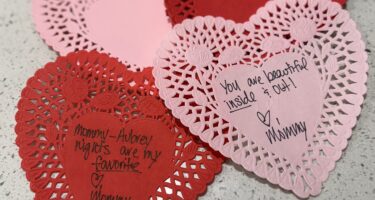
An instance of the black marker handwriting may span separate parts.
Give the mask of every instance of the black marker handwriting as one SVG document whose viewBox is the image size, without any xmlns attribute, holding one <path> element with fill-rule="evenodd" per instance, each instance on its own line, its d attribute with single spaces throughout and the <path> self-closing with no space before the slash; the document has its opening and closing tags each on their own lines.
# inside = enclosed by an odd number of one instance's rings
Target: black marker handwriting
<svg viewBox="0 0 375 200">
<path fill-rule="evenodd" d="M 242 91 L 239 85 L 237 80 L 233 81 L 235 82 L 229 83 L 228 84 L 227 80 L 224 80 L 224 84 L 220 83 L 220 85 L 221 85 L 223 89 L 225 89 L 226 94 L 230 93 L 234 91 Z"/>
<path fill-rule="evenodd" d="M 233 99 L 226 101 L 224 101 L 229 109 L 230 111 L 230 113 L 236 112 L 245 108 L 251 107 L 252 103 L 256 102 L 255 94 L 252 92 L 250 92 L 244 91 L 243 94 L 239 95 Z"/>
<path fill-rule="evenodd" d="M 307 142 L 307 129 L 306 124 L 304 121 L 300 121 L 284 127 L 279 129 L 274 129 L 276 128 L 272 127 L 265 132 L 267 133 L 265 133 L 270 143 L 272 144 L 276 142 L 282 142 L 283 140 L 287 140 L 297 136 L 300 134 L 304 134 L 305 139 Z"/>
<path fill-rule="evenodd" d="M 99 155 L 96 159 L 94 163 L 91 164 L 94 165 L 96 171 L 99 172 L 123 172 L 142 173 L 137 169 L 140 164 L 139 162 L 135 162 L 132 158 L 127 158 L 123 160 L 119 160 L 113 159 L 109 160 L 103 159 L 103 157 Z"/>
<path fill-rule="evenodd" d="M 289 76 L 289 75 L 303 71 L 307 71 L 307 62 L 306 58 L 302 57 L 301 61 L 297 60 L 294 60 L 292 65 L 286 62 L 286 67 L 283 69 L 278 69 L 270 71 L 263 70 L 263 72 L 269 83 L 271 83 L 276 80 L 285 76 Z"/>
<path fill-rule="evenodd" d="M 137 144 L 144 145 L 146 149 L 147 148 L 151 142 L 153 138 L 153 136 L 148 136 L 140 134 L 134 133 L 132 128 L 127 134 L 124 128 L 122 128 L 117 136 L 116 141 L 119 142 L 134 144 Z"/>
<path fill-rule="evenodd" d="M 102 193 L 102 186 L 101 184 L 97 190 L 95 190 L 91 191 L 90 198 L 90 200 L 132 200 L 132 197 L 127 195 L 111 194 L 106 194 Z"/>
<path fill-rule="evenodd" d="M 270 121 L 271 117 L 270 110 L 269 110 L 264 114 L 260 112 L 257 112 L 257 116 L 260 121 L 265 125 L 268 127 L 270 127 Z"/>
<path fill-rule="evenodd" d="M 96 141 L 92 142 L 85 140 L 85 138 L 80 139 L 82 140 L 75 140 L 74 152 L 75 151 L 79 151 L 83 152 L 84 161 L 88 159 L 90 154 L 92 153 L 96 154 L 100 154 L 103 153 L 104 155 L 108 155 L 111 153 L 110 150 L 109 145 L 103 140 L 101 140 L 98 144 Z"/>
<path fill-rule="evenodd" d="M 100 185 L 101 185 L 102 181 L 104 177 L 104 176 L 105 175 L 101 174 L 95 172 L 91 174 L 91 185 L 96 188 Z"/>
<path fill-rule="evenodd" d="M 85 127 L 80 124 L 79 124 L 75 127 L 74 134 L 74 135 L 78 135 L 83 137 L 95 139 L 95 138 L 99 138 L 103 140 L 106 140 L 107 137 L 109 132 L 109 129 L 105 130 L 97 129 L 90 129 Z"/>
</svg>

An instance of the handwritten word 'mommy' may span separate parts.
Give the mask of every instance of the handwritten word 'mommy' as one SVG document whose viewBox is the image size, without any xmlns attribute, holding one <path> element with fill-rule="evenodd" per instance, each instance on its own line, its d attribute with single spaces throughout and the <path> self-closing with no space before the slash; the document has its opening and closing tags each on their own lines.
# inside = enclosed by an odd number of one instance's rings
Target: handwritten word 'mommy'
<svg viewBox="0 0 375 200">
<path fill-rule="evenodd" d="M 291 139 L 291 137 L 295 137 L 300 134 L 304 134 L 306 142 L 307 140 L 307 129 L 306 125 L 304 121 L 299 122 L 293 123 L 293 124 L 280 129 L 275 129 L 273 126 L 272 128 L 267 130 L 266 133 L 266 135 L 270 143 L 272 144 L 276 142 L 282 142 L 280 141 Z"/>
<path fill-rule="evenodd" d="M 100 185 L 98 189 L 99 190 L 91 191 L 90 200 L 132 200 L 132 198 L 131 197 L 126 195 L 112 194 L 106 194 L 102 193 L 102 185 Z"/>
<path fill-rule="evenodd" d="M 103 140 L 107 140 L 106 139 L 109 133 L 109 130 L 94 129 L 90 129 L 85 127 L 80 124 L 79 124 L 75 127 L 74 134 L 74 135 L 78 135 L 83 137 L 95 139 L 95 138 L 99 138 Z"/>
</svg>

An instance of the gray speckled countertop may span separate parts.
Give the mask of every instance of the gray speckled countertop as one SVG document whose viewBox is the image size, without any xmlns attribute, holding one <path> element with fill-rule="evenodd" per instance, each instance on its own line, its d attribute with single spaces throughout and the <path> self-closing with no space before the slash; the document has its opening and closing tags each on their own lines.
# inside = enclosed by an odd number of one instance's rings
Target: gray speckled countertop
<svg viewBox="0 0 375 200">
<path fill-rule="evenodd" d="M 21 162 L 18 153 L 18 149 L 15 143 L 15 135 L 14 131 L 16 106 L 21 90 L 25 85 L 26 80 L 35 73 L 35 71 L 49 61 L 54 61 L 56 55 L 42 40 L 34 30 L 31 17 L 31 0 L 0 0 L 0 135 L 0 199 L 23 200 L 32 199 L 34 194 L 30 191 L 24 172 L 20 168 Z M 338 200 L 345 199 L 366 199 L 371 200 L 375 199 L 375 134 L 373 130 L 375 126 L 375 71 L 373 67 L 375 63 L 375 0 L 349 0 L 347 7 L 362 33 L 369 53 L 369 63 L 370 67 L 368 85 L 369 89 L 360 119 L 347 148 L 337 166 L 325 183 L 322 193 L 314 199 L 334 199 Z M 287 199 L 297 199 L 294 195 L 268 183 L 262 179 L 256 178 L 253 174 L 245 172 L 242 168 L 228 161 L 224 166 L 222 172 L 209 187 L 206 194 L 199 199 L 260 199 L 264 200 Z"/>
</svg>

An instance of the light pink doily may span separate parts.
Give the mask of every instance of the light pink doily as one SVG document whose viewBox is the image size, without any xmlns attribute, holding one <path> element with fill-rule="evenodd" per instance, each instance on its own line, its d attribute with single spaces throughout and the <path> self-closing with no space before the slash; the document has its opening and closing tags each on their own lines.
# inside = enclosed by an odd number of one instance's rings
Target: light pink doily
<svg viewBox="0 0 375 200">
<path fill-rule="evenodd" d="M 325 0 L 276 0 L 268 3 L 244 24 L 239 24 L 219 18 L 207 17 L 198 17 L 175 26 L 174 30 L 160 48 L 153 73 L 156 78 L 156 85 L 160 90 L 160 95 L 171 110 L 191 131 L 224 155 L 231 158 L 248 170 L 287 190 L 291 190 L 300 197 L 320 194 L 322 185 L 340 157 L 360 113 L 365 93 L 368 67 L 364 44 L 354 22 L 346 11 L 337 3 Z M 265 79 L 265 74 L 273 73 L 269 80 Z M 290 65 L 299 69 L 292 70 L 286 67 Z"/>
<path fill-rule="evenodd" d="M 151 66 L 155 53 L 165 35 L 171 30 L 172 26 L 169 22 L 166 14 L 163 0 L 139 0 L 135 1 L 129 0 L 33 0 L 33 17 L 36 28 L 45 42 L 61 55 L 65 55 L 71 52 L 79 50 L 96 50 L 108 53 L 117 58 L 133 70 L 140 70 L 145 67 Z"/>
</svg>

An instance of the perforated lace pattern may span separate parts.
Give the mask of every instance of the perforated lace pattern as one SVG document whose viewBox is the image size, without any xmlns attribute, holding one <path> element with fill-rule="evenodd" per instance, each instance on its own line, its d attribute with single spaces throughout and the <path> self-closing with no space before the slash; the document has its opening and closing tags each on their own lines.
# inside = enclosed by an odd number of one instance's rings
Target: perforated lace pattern
<svg viewBox="0 0 375 200">
<path fill-rule="evenodd" d="M 239 24 L 219 18 L 207 17 L 198 17 L 192 20 L 186 20 L 181 24 L 175 26 L 174 33 L 170 35 L 169 40 L 163 43 L 158 53 L 153 73 L 156 78 L 156 85 L 161 90 L 160 95 L 176 117 L 196 135 L 226 156 L 274 184 L 278 184 L 286 190 L 291 190 L 300 197 L 320 194 L 322 182 L 326 180 L 330 171 L 334 168 L 336 162 L 340 157 L 360 113 L 366 90 L 367 71 L 368 67 L 364 44 L 354 22 L 350 18 L 348 12 L 342 9 L 339 4 L 324 0 L 276 0 L 268 3 L 262 8 L 244 24 Z M 287 52 L 296 52 L 312 59 L 318 69 L 322 83 L 323 100 L 322 111 L 316 132 L 309 143 L 307 151 L 303 153 L 303 158 L 294 164 L 282 157 L 275 152 L 271 152 L 253 141 L 249 135 L 239 132 L 237 128 L 221 117 L 217 110 L 218 106 L 213 91 L 213 80 L 224 69 L 233 65 L 244 64 L 250 67 L 262 67 L 263 63 L 275 55 Z M 193 65 L 185 55 L 188 50 L 195 46 L 204 47 L 211 54 Z M 243 50 L 243 55 L 230 63 L 222 63 L 221 55 L 227 56 L 226 48 L 235 46 Z M 271 38 L 287 43 L 285 47 L 274 43 L 272 48 L 266 48 L 263 43 Z M 301 19 L 316 25 L 308 28 L 308 24 L 294 22 Z M 303 31 L 311 27 L 311 31 Z"/>
<path fill-rule="evenodd" d="M 164 0 L 166 6 L 167 16 L 168 14 L 170 20 L 173 25 L 180 23 L 184 20 L 187 19 L 191 19 L 197 16 L 196 12 L 194 8 L 195 0 Z M 347 0 L 333 0 L 343 5 L 345 5 L 346 1 Z M 213 2 L 208 2 L 211 3 L 215 3 Z"/>
<path fill-rule="evenodd" d="M 91 40 L 88 36 L 88 29 L 85 17 L 85 13 L 90 7 L 94 3 L 99 0 L 32 0 L 33 12 L 33 18 L 35 23 L 36 29 L 43 39 L 50 47 L 61 55 L 66 55 L 71 52 L 82 50 L 86 50 L 88 51 L 95 50 L 101 52 L 109 52 L 99 44 Z M 139 66 L 133 63 L 129 63 L 125 60 L 119 60 L 123 63 L 132 71 L 140 71 L 146 66 Z"/>
<path fill-rule="evenodd" d="M 158 92 L 154 85 L 154 81 L 149 67 L 142 72 L 131 72 L 126 70 L 123 64 L 105 54 L 100 54 L 96 52 L 88 52 L 80 51 L 76 53 L 71 53 L 64 57 L 59 57 L 55 62 L 46 64 L 44 68 L 37 71 L 35 75 L 29 79 L 21 95 L 16 116 L 17 124 L 15 129 L 17 134 L 17 143 L 22 161 L 22 167 L 26 172 L 27 177 L 31 184 L 31 188 L 35 193 L 35 199 L 75 199 L 69 187 L 69 179 L 64 170 L 64 164 L 59 155 L 59 150 L 64 147 L 64 140 L 70 129 L 71 122 L 90 112 L 99 112 L 110 113 L 124 123 L 136 119 L 152 119 L 160 121 L 168 127 L 176 136 L 173 164 L 173 172 L 165 182 L 160 183 L 158 190 L 152 195 L 150 199 L 193 199 L 206 190 L 206 185 L 213 180 L 215 174 L 221 170 L 222 159 L 216 155 L 192 136 L 186 132 L 185 128 L 178 123 L 161 103 L 159 107 L 141 106 L 140 101 L 146 97 L 151 97 L 159 101 Z M 71 79 L 81 84 L 67 84 Z M 72 92 L 64 93 L 64 87 Z M 113 95 L 102 95 L 109 93 Z"/>
</svg>

